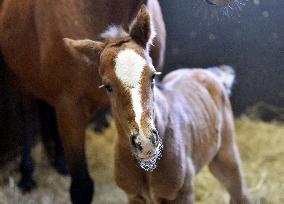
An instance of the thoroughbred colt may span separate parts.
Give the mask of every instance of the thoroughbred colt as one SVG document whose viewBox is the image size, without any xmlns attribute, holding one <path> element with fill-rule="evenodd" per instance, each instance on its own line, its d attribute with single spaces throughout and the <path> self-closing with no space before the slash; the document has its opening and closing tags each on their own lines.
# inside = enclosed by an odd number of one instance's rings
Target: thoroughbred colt
<svg viewBox="0 0 284 204">
<path fill-rule="evenodd" d="M 149 48 L 154 37 L 154 33 L 150 16 L 146 8 L 143 5 L 127 33 L 121 27 L 112 27 L 101 35 L 105 41 L 78 40 L 64 39 L 66 45 L 74 56 L 89 63 L 99 64 L 99 72 L 102 79 L 102 85 L 106 90 L 109 96 L 118 134 L 115 145 L 114 173 L 116 184 L 125 191 L 131 204 L 157 203 L 194 204 L 194 187 L 193 180 L 195 175 L 207 164 L 214 175 L 227 189 L 231 197 L 231 204 L 253 204 L 242 177 L 240 158 L 234 138 L 234 125 L 232 112 L 228 94 L 234 80 L 234 71 L 228 67 L 214 68 L 205 70 L 199 69 L 181 69 L 166 75 L 161 84 L 156 87 L 155 80 L 156 72 L 149 54 Z"/>
</svg>

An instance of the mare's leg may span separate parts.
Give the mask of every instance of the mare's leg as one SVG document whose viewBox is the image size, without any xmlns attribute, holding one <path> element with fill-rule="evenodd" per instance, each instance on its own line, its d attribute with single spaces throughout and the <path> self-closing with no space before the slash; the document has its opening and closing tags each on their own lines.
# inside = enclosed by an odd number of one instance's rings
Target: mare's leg
<svg viewBox="0 0 284 204">
<path fill-rule="evenodd" d="M 68 171 L 65 160 L 63 147 L 59 136 L 56 117 L 54 109 L 45 102 L 40 100 L 38 100 L 39 113 L 40 117 L 41 125 L 41 133 L 43 140 L 43 142 L 49 157 L 53 163 L 54 166 L 58 173 L 65 175 L 68 174 Z"/>
<path fill-rule="evenodd" d="M 243 180 L 241 169 L 241 162 L 238 150 L 234 140 L 234 133 L 233 120 L 231 114 L 229 113 L 225 114 L 224 132 L 223 132 L 221 148 L 213 160 L 209 165 L 209 169 L 213 174 L 225 187 L 228 191 L 230 195 L 231 199 L 231 204 L 252 204 L 253 202 L 251 196 L 247 190 Z"/>
<path fill-rule="evenodd" d="M 71 198 L 73 204 L 87 204 L 91 203 L 93 195 L 94 189 L 94 185 L 92 180 L 88 172 L 86 159 L 85 152 L 85 129 L 87 124 L 87 120 L 83 113 L 82 107 L 78 101 L 74 98 L 70 97 L 64 97 L 64 95 L 55 107 L 59 130 L 64 149 L 65 156 L 68 166 L 69 172 L 71 175 L 71 186 L 70 190 Z"/>
<path fill-rule="evenodd" d="M 21 114 L 24 122 L 23 139 L 23 146 L 22 159 L 20 165 L 21 179 L 18 185 L 24 192 L 29 191 L 33 188 L 35 187 L 35 182 L 32 177 L 34 167 L 31 155 L 31 150 L 33 142 L 33 133 L 34 113 L 33 108 L 34 104 L 33 103 L 33 99 L 30 98 L 22 95 Z"/>
</svg>

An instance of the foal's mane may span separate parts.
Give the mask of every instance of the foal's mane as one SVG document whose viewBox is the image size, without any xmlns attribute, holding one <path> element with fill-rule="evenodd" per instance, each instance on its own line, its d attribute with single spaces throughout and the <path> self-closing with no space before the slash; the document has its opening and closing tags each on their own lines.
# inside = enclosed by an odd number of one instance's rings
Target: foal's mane
<svg viewBox="0 0 284 204">
<path fill-rule="evenodd" d="M 107 44 L 110 47 L 117 46 L 115 47 L 120 46 L 124 43 L 128 42 L 132 39 L 131 38 L 127 32 L 121 27 L 123 26 L 114 25 L 110 25 L 105 31 L 99 35 L 100 40 Z"/>
<path fill-rule="evenodd" d="M 106 40 L 110 38 L 113 39 L 118 38 L 116 39 L 120 38 L 124 38 L 128 36 L 129 36 L 126 32 L 122 27 L 123 26 L 114 25 L 109 26 L 101 35 L 100 33 L 100 37 Z"/>
</svg>

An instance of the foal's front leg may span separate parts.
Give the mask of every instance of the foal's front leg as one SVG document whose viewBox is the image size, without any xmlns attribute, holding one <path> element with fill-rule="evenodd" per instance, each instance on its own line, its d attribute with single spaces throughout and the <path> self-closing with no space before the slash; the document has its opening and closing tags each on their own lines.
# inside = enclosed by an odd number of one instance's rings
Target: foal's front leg
<svg viewBox="0 0 284 204">
<path fill-rule="evenodd" d="M 173 200 L 171 200 L 161 199 L 156 202 L 158 204 L 194 204 L 194 196 L 193 187 L 193 183 L 189 182 L 188 188 L 184 190 L 182 190 L 178 193 L 177 197 Z"/>
<path fill-rule="evenodd" d="M 143 196 L 139 195 L 132 196 L 128 195 L 128 203 L 131 204 L 146 204 L 147 202 L 147 201 Z"/>
<path fill-rule="evenodd" d="M 192 194 L 186 194 L 188 195 L 183 195 L 176 198 L 178 199 L 172 200 L 161 200 L 158 202 L 156 203 L 159 204 L 194 204 L 194 195 Z"/>
<path fill-rule="evenodd" d="M 63 143 L 65 156 L 71 176 L 71 185 L 70 189 L 71 199 L 73 204 L 87 204 L 91 203 L 93 195 L 94 189 L 94 185 L 92 180 L 88 172 L 85 153 L 85 129 L 87 124 L 87 120 L 83 113 L 81 104 L 75 99 L 71 97 L 65 97 L 55 106 L 57 119 L 58 119 L 59 130 L 62 143 Z"/>
</svg>

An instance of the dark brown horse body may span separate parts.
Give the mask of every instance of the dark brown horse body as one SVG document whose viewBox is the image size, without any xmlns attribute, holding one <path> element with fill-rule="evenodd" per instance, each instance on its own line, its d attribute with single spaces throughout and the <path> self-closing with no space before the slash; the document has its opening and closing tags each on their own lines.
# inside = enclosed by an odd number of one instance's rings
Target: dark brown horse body
<svg viewBox="0 0 284 204">
<path fill-rule="evenodd" d="M 73 203 L 90 203 L 93 195 L 93 183 L 88 173 L 85 155 L 85 145 L 84 134 L 87 123 L 92 115 L 100 108 L 110 105 L 104 91 L 97 87 L 102 83 L 94 66 L 77 63 L 65 49 L 62 38 L 67 37 L 78 39 L 83 38 L 89 38 L 96 39 L 109 25 L 120 24 L 127 28 L 129 23 L 136 14 L 141 4 L 146 3 L 153 16 L 156 29 L 158 34 L 152 50 L 152 56 L 156 67 L 161 67 L 163 63 L 163 57 L 165 46 L 165 29 L 160 8 L 157 0 L 142 1 L 126 0 L 122 1 L 88 0 L 62 0 L 50 2 L 49 0 L 34 1 L 32 0 L 20 1 L 4 0 L 1 5 L 0 22 L 0 48 L 15 85 L 26 93 L 46 101 L 55 109 L 59 130 L 72 180 L 71 189 L 71 199 Z"/>
<path fill-rule="evenodd" d="M 3 2 L 2 6 L 0 26 L 1 30 L 0 39 L 1 51 L 6 62 L 13 72 L 17 79 L 18 84 L 23 87 L 34 95 L 47 101 L 54 106 L 59 103 L 64 92 L 68 95 L 79 96 L 88 95 L 88 98 L 95 98 L 96 103 L 95 106 L 107 104 L 106 99 L 98 99 L 98 95 L 103 97 L 104 93 L 98 89 L 94 90 L 100 83 L 100 79 L 94 71 L 75 63 L 70 57 L 62 43 L 62 38 L 66 37 L 75 38 L 95 38 L 111 24 L 121 24 L 127 26 L 139 7 L 145 1 L 92 1 L 88 0 L 78 1 L 70 0 L 50 2 L 46 0 L 38 1 L 10 1 L 8 0 Z M 157 0 L 151 0 L 148 4 L 156 18 L 160 39 L 156 41 L 157 45 L 154 48 L 153 53 L 155 53 L 155 65 L 161 67 L 163 59 L 158 58 L 163 55 L 165 35 L 164 25 Z"/>
</svg>

